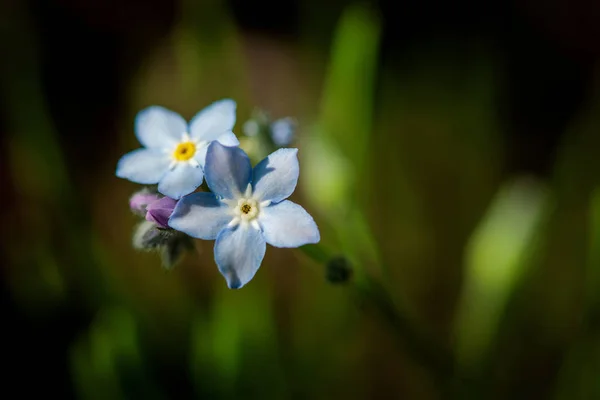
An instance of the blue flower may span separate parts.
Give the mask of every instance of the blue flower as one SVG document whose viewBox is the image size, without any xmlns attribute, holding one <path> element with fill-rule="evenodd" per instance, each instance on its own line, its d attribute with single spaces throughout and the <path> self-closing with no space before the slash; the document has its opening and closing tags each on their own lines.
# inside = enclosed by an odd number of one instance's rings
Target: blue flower
<svg viewBox="0 0 600 400">
<path fill-rule="evenodd" d="M 319 231 L 312 217 L 300 206 L 285 199 L 293 193 L 299 176 L 299 166 L 297 158 L 297 149 L 279 149 L 268 156 L 252 170 L 248 156 L 238 147 L 226 147 L 214 141 L 208 148 L 205 171 L 208 185 L 213 193 L 194 193 L 184 197 L 179 201 L 169 221 L 170 226 L 193 237 L 208 240 L 216 240 L 214 247 L 215 260 L 221 273 L 225 278 L 230 288 L 240 288 L 251 280 L 260 266 L 266 250 L 266 242 L 276 247 L 296 247 L 310 243 L 317 243 L 320 239 Z"/>
<path fill-rule="evenodd" d="M 202 184 L 204 175 L 203 170 L 208 146 L 213 140 L 229 146 L 240 145 L 232 129 L 235 123 L 236 103 L 228 98 L 211 104 L 193 117 L 189 124 L 178 114 L 159 106 L 151 106 L 139 112 L 135 122 L 135 135 L 144 147 L 133 151 L 123 156 L 118 162 L 116 176 L 142 184 L 158 184 L 158 189 L 162 194 L 175 199 L 190 193 Z"/>
</svg>

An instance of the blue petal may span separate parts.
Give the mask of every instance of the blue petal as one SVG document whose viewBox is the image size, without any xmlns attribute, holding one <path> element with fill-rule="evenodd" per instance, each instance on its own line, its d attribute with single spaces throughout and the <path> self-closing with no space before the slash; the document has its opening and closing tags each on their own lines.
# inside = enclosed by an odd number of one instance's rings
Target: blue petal
<svg viewBox="0 0 600 400">
<path fill-rule="evenodd" d="M 136 136 L 142 145 L 148 148 L 167 148 L 174 147 L 181 139 L 183 133 L 187 132 L 187 126 L 186 122 L 179 114 L 160 106 L 151 106 L 139 112 L 136 117 L 135 124 L 135 132 Z"/>
<path fill-rule="evenodd" d="M 216 138 L 215 140 L 225 146 L 239 146 L 239 141 L 236 136 L 232 131 L 227 131 Z"/>
<path fill-rule="evenodd" d="M 239 197 L 244 192 L 250 181 L 252 172 L 250 161 L 245 152 L 237 147 L 229 147 L 221 145 L 218 141 L 214 141 L 209 145 L 206 157 L 205 171 L 207 183 L 212 192 L 220 196 L 230 199 Z"/>
<path fill-rule="evenodd" d="M 223 134 L 216 139 L 217 141 L 225 146 L 238 146 L 239 142 L 237 138 L 234 133 L 230 131 Z M 208 148 L 209 142 L 207 144 L 198 148 L 196 153 L 194 157 L 197 162 L 204 168 L 206 160 L 206 156 Z"/>
<path fill-rule="evenodd" d="M 168 157 L 160 151 L 141 148 L 126 154 L 119 160 L 116 171 L 116 176 L 122 178 L 141 184 L 154 184 L 158 183 L 168 170 L 170 161 Z"/>
<path fill-rule="evenodd" d="M 299 174 L 299 166 L 297 156 L 297 149 L 279 149 L 260 162 L 254 169 L 254 173 L 253 184 L 254 188 L 253 193 L 255 197 L 261 200 L 269 200 L 274 203 L 280 202 L 290 196 L 295 189 Z"/>
<path fill-rule="evenodd" d="M 218 235 L 214 246 L 215 260 L 221 273 L 226 279 L 229 288 L 236 289 L 240 288 L 251 280 L 260 266 L 266 250 L 266 243 L 261 232 L 253 227 L 239 225 L 234 228 L 227 228 L 221 231 Z"/>
<path fill-rule="evenodd" d="M 169 220 L 169 226 L 176 230 L 183 232 L 193 237 L 205 240 L 214 240 L 222 229 L 231 221 L 232 217 L 228 212 L 228 208 L 222 205 L 213 193 L 203 192 L 191 194 L 183 197 L 177 204 Z"/>
<path fill-rule="evenodd" d="M 260 213 L 259 220 L 266 242 L 276 247 L 284 247 L 282 248 L 297 247 L 311 243 L 318 243 L 320 239 L 320 234 L 317 226 L 312 217 L 300 206 L 290 201 L 286 201 L 263 208 Z"/>
<path fill-rule="evenodd" d="M 201 167 L 199 166 L 194 167 L 189 164 L 184 162 L 179 162 L 173 170 L 169 170 L 160 181 L 158 187 L 158 191 L 166 196 L 177 199 L 194 191 L 202 184 L 204 175 Z"/>
<path fill-rule="evenodd" d="M 195 115 L 190 122 L 190 134 L 191 138 L 208 142 L 215 140 L 222 134 L 233 129 L 236 119 L 236 102 L 230 99 L 225 99 L 213 103 Z"/>
</svg>

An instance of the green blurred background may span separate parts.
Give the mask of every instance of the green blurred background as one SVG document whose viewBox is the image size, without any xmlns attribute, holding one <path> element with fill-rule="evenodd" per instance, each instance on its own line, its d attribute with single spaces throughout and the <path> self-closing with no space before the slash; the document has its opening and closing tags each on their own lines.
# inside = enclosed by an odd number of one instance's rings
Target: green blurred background
<svg viewBox="0 0 600 400">
<path fill-rule="evenodd" d="M 600 399 L 600 111 L 600 3 L 588 1 L 391 1 L 211 1 L 5 0 L 0 4 L 0 128 L 1 246 L 2 396 L 98 399 L 245 398 L 275 399 L 386 398 L 419 399 L 459 398 Z M 239 102 L 236 135 L 257 106 L 276 117 L 293 116 L 300 122 L 297 137 L 301 167 L 300 186 L 292 198 L 306 208 L 320 225 L 325 256 L 310 257 L 300 250 L 270 248 L 258 275 L 241 291 L 228 290 L 212 259 L 212 242 L 201 242 L 174 270 L 164 270 L 157 254 L 133 251 L 130 239 L 137 221 L 128 208 L 128 198 L 139 186 L 113 176 L 118 157 L 137 147 L 132 122 L 138 110 L 155 103 L 176 110 L 188 119 L 210 102 L 229 96 Z M 343 255 L 354 267 L 353 280 L 342 285 L 327 282 L 325 263 L 333 255 Z"/>
</svg>

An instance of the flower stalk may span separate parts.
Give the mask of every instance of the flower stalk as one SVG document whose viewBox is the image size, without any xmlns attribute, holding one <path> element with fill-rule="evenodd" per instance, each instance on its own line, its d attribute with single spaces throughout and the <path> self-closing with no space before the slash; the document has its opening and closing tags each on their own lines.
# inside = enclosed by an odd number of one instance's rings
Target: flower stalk
<svg viewBox="0 0 600 400">
<path fill-rule="evenodd" d="M 448 394 L 456 390 L 456 374 L 453 354 L 435 341 L 414 323 L 412 319 L 396 305 L 391 295 L 384 285 L 375 278 L 367 274 L 361 274 L 360 279 L 348 279 L 344 280 L 360 308 L 368 312 L 369 307 L 375 309 L 382 320 L 395 334 L 401 345 L 412 359 L 428 369 L 439 386 Z M 310 244 L 298 248 L 315 262 L 325 267 L 325 273 L 330 283 L 340 283 L 331 281 L 330 276 L 332 265 L 339 265 L 341 259 L 345 260 L 346 268 L 352 269 L 347 259 L 339 256 L 332 256 L 328 250 L 319 244 Z"/>
</svg>

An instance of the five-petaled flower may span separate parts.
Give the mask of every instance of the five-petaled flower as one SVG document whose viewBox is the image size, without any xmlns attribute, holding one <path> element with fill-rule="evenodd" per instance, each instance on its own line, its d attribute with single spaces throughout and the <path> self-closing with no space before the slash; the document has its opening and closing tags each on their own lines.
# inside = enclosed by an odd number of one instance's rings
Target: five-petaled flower
<svg viewBox="0 0 600 400">
<path fill-rule="evenodd" d="M 203 192 L 187 195 L 179 201 L 169 221 L 169 226 L 193 237 L 208 240 L 216 240 L 214 247 L 215 261 L 230 288 L 240 288 L 252 279 L 262 262 L 266 249 L 266 242 L 276 247 L 297 247 L 310 243 L 317 243 L 320 239 L 320 233 L 312 217 L 300 206 L 286 199 L 294 192 L 299 174 L 297 149 L 279 149 L 271 154 L 252 169 L 248 156 L 240 148 L 224 146 L 214 141 L 208 147 L 205 170 L 207 184 L 213 193 Z"/>
<path fill-rule="evenodd" d="M 158 184 L 158 191 L 171 198 L 177 199 L 192 192 L 202 184 L 207 148 L 211 142 L 216 141 L 228 146 L 237 146 L 239 142 L 232 131 L 236 118 L 236 103 L 230 99 L 223 99 L 212 104 L 194 116 L 189 124 L 178 114 L 159 106 L 152 106 L 143 110 L 137 115 L 135 123 L 135 133 L 139 141 L 145 147 L 133 151 L 123 156 L 118 163 L 116 175 L 140 184 Z"/>
</svg>

